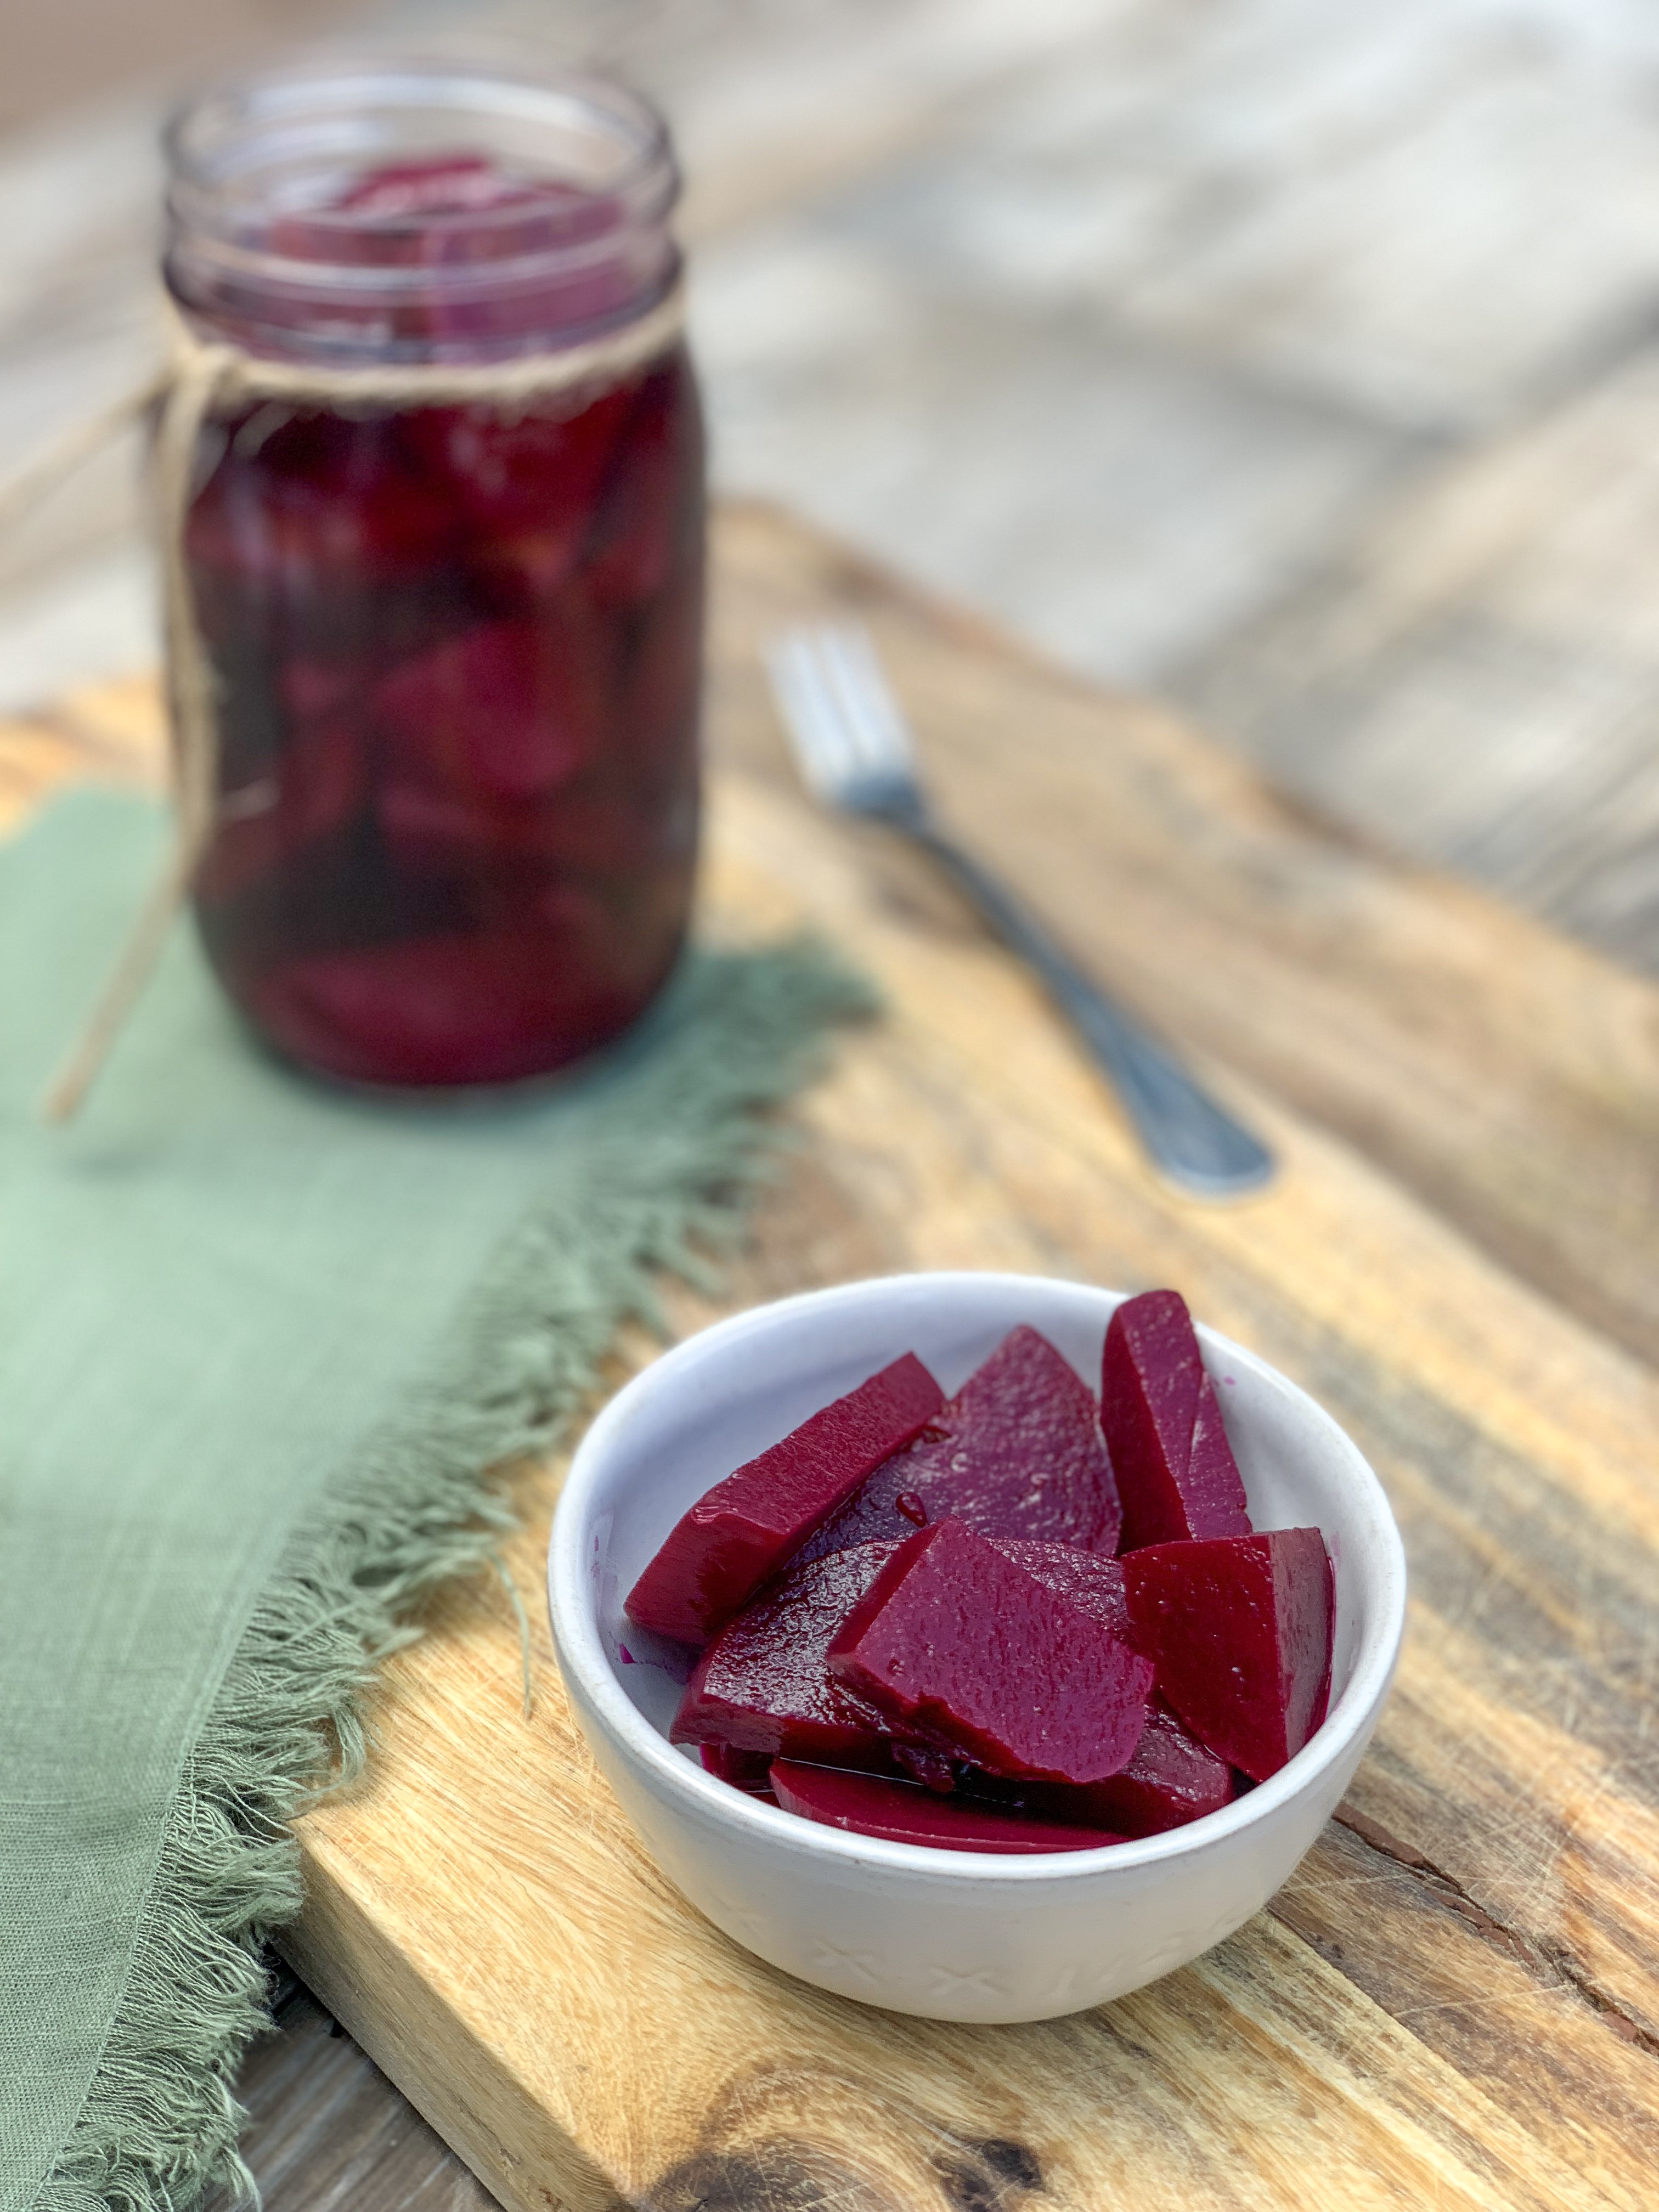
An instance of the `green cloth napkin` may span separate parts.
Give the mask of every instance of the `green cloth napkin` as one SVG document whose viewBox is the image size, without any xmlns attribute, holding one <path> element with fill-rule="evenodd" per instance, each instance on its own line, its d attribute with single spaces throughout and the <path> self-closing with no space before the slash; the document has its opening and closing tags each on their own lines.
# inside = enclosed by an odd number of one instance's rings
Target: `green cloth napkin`
<svg viewBox="0 0 1659 2212">
<path fill-rule="evenodd" d="M 869 1009 L 866 990 L 811 947 L 690 957 L 653 1015 L 601 1066 L 540 1097 L 458 1107 L 386 1105 L 331 1093 L 282 1071 L 245 1042 L 183 927 L 76 1124 L 49 1129 L 33 1109 L 158 861 L 165 825 L 149 804 L 85 792 L 66 799 L 0 854 L 0 2212 L 189 2206 L 216 2185 L 240 2181 L 229 2077 L 262 2013 L 261 1936 L 297 1909 L 295 1854 L 283 1824 L 334 1738 L 357 1756 L 352 1695 L 424 1586 L 482 1561 L 504 1516 L 480 1477 L 493 1462 L 547 1441 L 583 1391 L 621 1320 L 650 1310 L 649 1275 L 732 1225 L 774 1135 L 761 1113 L 805 1078 L 829 1024 Z"/>
</svg>

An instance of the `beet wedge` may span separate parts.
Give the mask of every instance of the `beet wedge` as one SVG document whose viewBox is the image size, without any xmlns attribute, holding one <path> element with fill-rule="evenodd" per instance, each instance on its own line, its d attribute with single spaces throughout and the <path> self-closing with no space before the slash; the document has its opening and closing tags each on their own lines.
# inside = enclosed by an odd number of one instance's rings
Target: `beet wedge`
<svg viewBox="0 0 1659 2212">
<path fill-rule="evenodd" d="M 1090 1613 L 1116 1636 L 1133 1646 L 1133 1636 L 1129 1620 L 1122 1563 L 1064 1544 L 1029 1540 L 994 1537 L 990 1540 L 1002 1554 L 1056 1595 Z"/>
<path fill-rule="evenodd" d="M 954 1516 L 984 1535 L 1055 1541 L 1109 1556 L 1117 1549 L 1121 1516 L 1117 1492 L 1092 1394 L 1065 1358 L 1036 1330 L 1022 1324 L 1010 1333 L 928 1425 L 928 1434 L 876 1470 L 860 1490 L 811 1539 L 805 1553 L 814 1557 L 864 1540 L 907 1538 L 915 1527 Z"/>
<path fill-rule="evenodd" d="M 682 1517 L 629 1593 L 625 1610 L 639 1626 L 683 1643 L 702 1644 L 786 1565 L 819 1524 L 846 1501 L 875 1468 L 920 1433 L 944 1403 L 939 1386 L 922 1364 L 908 1352 L 854 1390 L 814 1413 L 789 1436 L 713 1487 Z"/>
<path fill-rule="evenodd" d="M 1153 1696 L 1140 1740 L 1127 1767 L 1107 1781 L 1081 1789 L 1034 1784 L 1022 1795 L 1024 1809 L 1038 1816 L 1111 1830 L 1130 1838 L 1162 1832 L 1219 1808 L 1235 1796 L 1232 1770 L 1197 1740 L 1162 1699 Z M 1059 1544 L 994 1539 L 998 1550 L 1051 1590 L 1091 1613 L 1116 1635 L 1133 1645 L 1123 1563 Z M 958 1786 L 973 1792 L 976 1777 L 957 1771 Z"/>
<path fill-rule="evenodd" d="M 830 1644 L 898 1546 L 874 1542 L 791 1568 L 781 1582 L 726 1623 L 702 1652 L 687 1685 L 671 1731 L 672 1742 L 702 1744 L 708 1770 L 733 1779 L 724 1765 L 709 1764 L 710 1747 L 717 1745 L 739 1755 L 762 1754 L 890 1773 L 895 1766 L 890 1721 L 859 1692 L 831 1677 L 825 1664 Z"/>
<path fill-rule="evenodd" d="M 1123 1562 L 1131 1623 L 1136 1643 L 1155 1662 L 1159 1691 L 1190 1730 L 1212 1753 L 1258 1782 L 1266 1780 L 1301 1748 L 1325 1718 L 1330 1684 L 1334 1610 L 1332 1568 L 1320 1530 L 1310 1528 L 1260 1533 L 1243 1537 L 1155 1546 L 1130 1554 Z"/>
<path fill-rule="evenodd" d="M 1128 1764 L 1144 1729 L 1153 1668 L 1097 1617 L 1050 1590 L 959 1521 L 949 1519 L 915 1533 L 881 1568 L 829 1647 L 830 1674 L 890 1715 L 890 1723 L 916 1730 L 996 1775 L 1072 1784 L 1101 1782 Z"/>
<path fill-rule="evenodd" d="M 1161 1288 L 1128 1300 L 1114 1313 L 1107 1329 L 1103 1356 L 1101 1416 L 1123 1512 L 1119 1549 L 1125 1553 L 1160 1542 L 1242 1536 L 1251 1531 L 1244 1490 L 1186 1304 L 1177 1291 Z"/>
<path fill-rule="evenodd" d="M 1008 1855 L 1093 1849 L 1123 1840 L 1115 1834 L 1038 1820 L 975 1804 L 959 1796 L 940 1796 L 913 1783 L 781 1761 L 772 1763 L 771 1788 L 781 1808 L 819 1823 L 883 1839 L 926 1847 Z"/>
<path fill-rule="evenodd" d="M 1041 1817 L 1112 1829 L 1128 1838 L 1147 1836 L 1183 1826 L 1229 1803 L 1236 1794 L 1232 1769 L 1197 1739 L 1163 1699 L 1155 1695 L 1149 1708 L 1146 1724 L 1132 1759 L 1120 1773 L 1102 1783 L 1076 1790 L 1054 1785 L 1032 1785 L 1024 1796 L 1025 1808 Z"/>
</svg>

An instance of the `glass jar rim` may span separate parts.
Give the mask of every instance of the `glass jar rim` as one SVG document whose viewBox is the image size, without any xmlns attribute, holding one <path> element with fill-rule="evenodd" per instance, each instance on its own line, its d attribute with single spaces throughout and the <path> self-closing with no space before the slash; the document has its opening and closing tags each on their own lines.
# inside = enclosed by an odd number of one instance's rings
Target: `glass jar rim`
<svg viewBox="0 0 1659 2212">
<path fill-rule="evenodd" d="M 628 258 L 641 280 L 619 321 L 647 309 L 669 289 L 679 265 L 666 226 L 681 184 L 666 123 L 646 98 L 617 81 L 578 69 L 532 72 L 443 57 L 342 57 L 237 77 L 198 95 L 173 113 L 162 135 L 167 169 L 166 275 L 185 310 L 213 315 L 212 300 L 230 294 L 307 302 L 324 311 L 349 302 L 393 309 L 403 301 L 438 292 L 449 299 L 541 291 Z M 423 151 L 439 156 L 483 152 L 508 158 L 531 181 L 576 187 L 579 195 L 562 214 L 546 194 L 455 210 L 372 216 L 331 204 L 331 187 Z M 441 247 L 416 262 L 365 258 L 363 244 L 416 232 Z M 305 252 L 291 250 L 295 229 L 303 228 Z"/>
</svg>

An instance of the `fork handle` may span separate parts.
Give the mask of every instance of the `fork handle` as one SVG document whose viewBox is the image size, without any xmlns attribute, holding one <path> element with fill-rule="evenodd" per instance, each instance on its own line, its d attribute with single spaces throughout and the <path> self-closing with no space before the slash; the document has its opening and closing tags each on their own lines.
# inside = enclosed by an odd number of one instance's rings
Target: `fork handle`
<svg viewBox="0 0 1659 2212">
<path fill-rule="evenodd" d="M 1153 1163 L 1171 1182 L 1189 1192 L 1214 1198 L 1240 1194 L 1265 1184 L 1274 1172 L 1273 1154 L 1206 1092 L 1163 1047 L 1121 1010 L 1079 967 L 993 873 L 927 821 L 902 824 L 941 863 L 1003 941 L 1034 969 L 1113 1083 Z"/>
</svg>

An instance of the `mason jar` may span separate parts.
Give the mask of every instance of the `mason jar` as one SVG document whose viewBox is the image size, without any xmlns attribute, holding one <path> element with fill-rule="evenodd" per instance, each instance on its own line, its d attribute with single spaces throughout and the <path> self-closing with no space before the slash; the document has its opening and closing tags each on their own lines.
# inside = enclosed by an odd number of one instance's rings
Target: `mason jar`
<svg viewBox="0 0 1659 2212">
<path fill-rule="evenodd" d="M 665 126 L 641 99 L 612 82 L 574 74 L 524 81 L 441 64 L 396 63 L 271 75 L 210 94 L 170 129 L 165 276 L 188 349 L 217 368 L 190 434 L 173 562 L 183 605 L 170 614 L 176 704 L 181 617 L 212 725 L 209 793 L 191 889 L 202 942 L 223 988 L 259 1036 L 291 1062 L 353 1083 L 445 1087 L 507 1083 L 551 1071 L 617 1035 L 640 1015 L 672 970 L 687 926 L 696 850 L 705 502 L 700 402 L 678 325 L 680 260 L 669 226 L 678 181 Z"/>
</svg>

